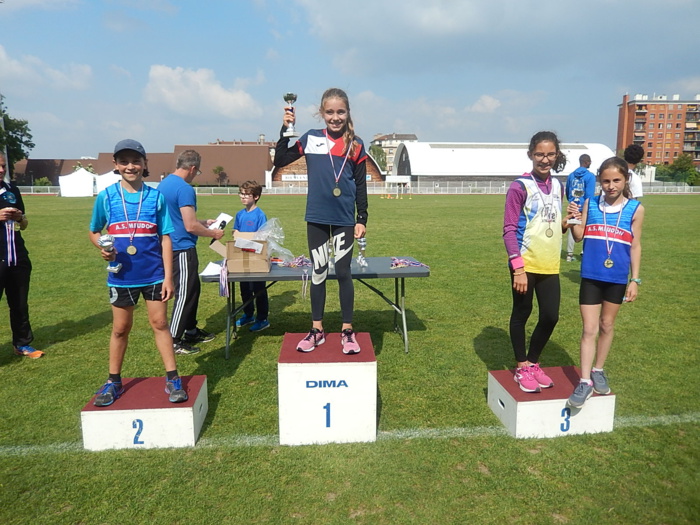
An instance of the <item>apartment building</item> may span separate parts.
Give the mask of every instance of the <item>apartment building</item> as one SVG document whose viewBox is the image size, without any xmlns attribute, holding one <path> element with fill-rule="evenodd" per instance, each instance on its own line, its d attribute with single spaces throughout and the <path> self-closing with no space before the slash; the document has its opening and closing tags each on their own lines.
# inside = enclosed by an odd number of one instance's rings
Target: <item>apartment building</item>
<svg viewBox="0 0 700 525">
<path fill-rule="evenodd" d="M 626 94 L 619 106 L 617 140 L 616 148 L 619 154 L 628 145 L 634 143 L 643 147 L 645 151 L 645 163 L 650 164 L 672 164 L 677 157 L 684 153 L 688 154 L 693 158 L 696 167 L 700 167 L 700 94 L 696 94 L 693 100 L 681 100 L 680 95 L 674 94 L 670 99 L 665 95 L 655 95 L 637 94 L 632 97 Z"/>
<path fill-rule="evenodd" d="M 375 135 L 370 145 L 377 145 L 382 148 L 386 156 L 386 173 L 392 173 L 396 151 L 399 145 L 406 142 L 417 142 L 417 136 L 414 134 L 401 134 L 394 133 L 390 134 L 379 134 Z"/>
</svg>

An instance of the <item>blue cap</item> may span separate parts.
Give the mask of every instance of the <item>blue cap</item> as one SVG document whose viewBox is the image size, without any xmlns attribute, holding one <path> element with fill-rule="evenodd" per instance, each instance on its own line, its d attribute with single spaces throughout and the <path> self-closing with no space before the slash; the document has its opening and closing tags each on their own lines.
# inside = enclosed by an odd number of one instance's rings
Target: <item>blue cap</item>
<svg viewBox="0 0 700 525">
<path fill-rule="evenodd" d="M 119 152 L 126 150 L 131 150 L 136 152 L 141 155 L 145 160 L 146 154 L 144 147 L 139 142 L 132 139 L 124 139 L 117 143 L 114 149 L 114 153 L 115 157 Z"/>
</svg>

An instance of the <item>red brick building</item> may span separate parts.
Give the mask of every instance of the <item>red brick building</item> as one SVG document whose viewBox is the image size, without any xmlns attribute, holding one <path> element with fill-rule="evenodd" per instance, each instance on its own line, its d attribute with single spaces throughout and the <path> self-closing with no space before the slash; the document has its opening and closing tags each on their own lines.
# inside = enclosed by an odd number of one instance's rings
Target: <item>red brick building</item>
<svg viewBox="0 0 700 525">
<path fill-rule="evenodd" d="M 644 161 L 648 164 L 672 164 L 677 157 L 684 153 L 689 154 L 694 160 L 696 167 L 700 167 L 700 93 L 692 100 L 681 100 L 679 95 L 673 95 L 670 99 L 665 95 L 654 95 L 650 99 L 648 95 L 638 94 L 631 98 L 625 94 L 619 108 L 617 139 L 616 148 L 619 155 L 627 146 L 633 143 L 642 146 L 645 151 Z"/>
</svg>

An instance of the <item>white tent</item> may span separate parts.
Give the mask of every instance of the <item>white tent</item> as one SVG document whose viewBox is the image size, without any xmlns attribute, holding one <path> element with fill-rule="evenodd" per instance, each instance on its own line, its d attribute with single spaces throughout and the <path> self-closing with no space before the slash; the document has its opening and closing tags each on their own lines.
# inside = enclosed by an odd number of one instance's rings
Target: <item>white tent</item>
<svg viewBox="0 0 700 525">
<path fill-rule="evenodd" d="M 93 196 L 94 174 L 83 168 L 81 168 L 70 174 L 59 177 L 60 195 L 64 197 L 89 197 Z"/>
<path fill-rule="evenodd" d="M 112 170 L 106 173 L 95 177 L 95 183 L 96 185 L 95 192 L 99 193 L 107 187 L 121 180 L 121 175 L 115 174 Z"/>
</svg>

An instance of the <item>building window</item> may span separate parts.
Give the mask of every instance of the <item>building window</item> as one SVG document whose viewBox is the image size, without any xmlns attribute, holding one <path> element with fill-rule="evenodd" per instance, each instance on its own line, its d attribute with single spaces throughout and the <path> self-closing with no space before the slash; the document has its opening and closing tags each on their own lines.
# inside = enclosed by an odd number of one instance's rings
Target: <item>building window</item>
<svg viewBox="0 0 700 525">
<path fill-rule="evenodd" d="M 648 139 L 653 139 L 653 132 L 649 132 L 648 135 Z"/>
<path fill-rule="evenodd" d="M 677 104 L 677 108 L 678 110 L 682 109 L 683 105 L 682 107 L 682 104 Z M 680 116 L 679 117 L 680 119 Z"/>
<path fill-rule="evenodd" d="M 667 129 L 671 129 L 673 128 L 673 124 L 671 123 L 669 123 L 666 125 Z"/>
<path fill-rule="evenodd" d="M 668 116 L 669 119 L 673 119 L 673 116 L 670 112 Z"/>
<path fill-rule="evenodd" d="M 676 133 L 675 135 L 675 139 L 680 139 L 680 133 Z"/>
<path fill-rule="evenodd" d="M 681 124 L 679 123 L 676 124 L 676 129 L 681 129 Z"/>
<path fill-rule="evenodd" d="M 658 125 L 658 129 L 663 129 L 663 123 L 659 123 Z"/>
<path fill-rule="evenodd" d="M 674 152 L 674 158 L 677 158 L 678 156 L 678 152 L 676 152 L 678 151 Z"/>
<path fill-rule="evenodd" d="M 651 151 L 647 151 L 646 156 L 648 157 L 646 158 L 650 158 L 652 157 L 652 153 Z"/>
<path fill-rule="evenodd" d="M 653 142 L 648 142 L 647 144 L 647 148 L 652 148 L 653 146 Z"/>
<path fill-rule="evenodd" d="M 656 156 L 657 158 L 661 158 L 661 152 L 659 151 L 657 151 Z"/>
<path fill-rule="evenodd" d="M 659 114 L 659 119 L 664 119 L 665 117 L 666 116 L 662 113 Z"/>
<path fill-rule="evenodd" d="M 658 132 L 657 135 L 657 139 L 663 139 L 663 134 L 662 132 Z"/>
<path fill-rule="evenodd" d="M 653 113 L 649 115 L 650 120 L 651 119 L 654 119 L 655 117 L 655 113 L 654 115 Z"/>
<path fill-rule="evenodd" d="M 677 114 L 677 119 L 680 120 L 682 119 L 682 114 L 678 113 L 680 114 Z"/>
</svg>

